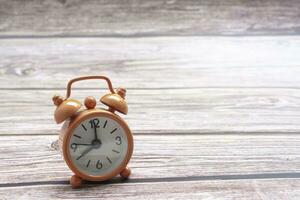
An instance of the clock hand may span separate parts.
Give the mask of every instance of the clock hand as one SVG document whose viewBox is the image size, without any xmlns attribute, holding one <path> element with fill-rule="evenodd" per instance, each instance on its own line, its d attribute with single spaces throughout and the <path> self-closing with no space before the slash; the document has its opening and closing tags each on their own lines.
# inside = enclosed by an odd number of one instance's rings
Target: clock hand
<svg viewBox="0 0 300 200">
<path fill-rule="evenodd" d="M 94 130 L 95 138 L 94 140 L 98 140 L 97 132 L 97 128 L 98 127 L 94 126 Z"/>
<path fill-rule="evenodd" d="M 75 160 L 78 160 L 85 155 L 91 151 L 94 147 L 94 145 L 92 145 L 92 146 L 83 151 L 82 154 Z"/>
<path fill-rule="evenodd" d="M 94 144 L 79 144 L 75 143 L 73 144 L 79 145 L 88 146 L 92 146 Z"/>
</svg>

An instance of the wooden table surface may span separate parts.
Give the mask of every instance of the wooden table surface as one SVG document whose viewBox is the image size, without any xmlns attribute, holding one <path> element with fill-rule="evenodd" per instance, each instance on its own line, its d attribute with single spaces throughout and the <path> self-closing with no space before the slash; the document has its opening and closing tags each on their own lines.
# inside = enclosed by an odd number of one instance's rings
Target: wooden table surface
<svg viewBox="0 0 300 200">
<path fill-rule="evenodd" d="M 278 0 L 254 1 L 178 1 L 174 0 L 140 1 L 82 1 L 56 0 L 6 1 L 0 0 L 0 191 L 0 199 L 179 199 L 291 199 L 300 200 L 300 28 L 300 2 L 296 0 L 282 1 Z M 60 125 L 56 125 L 53 119 L 54 106 L 51 99 L 54 94 L 65 94 L 67 81 L 72 78 L 83 75 L 105 75 L 110 77 L 115 87 L 126 86 L 129 112 L 125 118 L 134 133 L 135 147 L 130 165 L 133 172 L 132 176 L 127 182 L 117 179 L 104 183 L 86 185 L 84 189 L 72 190 L 68 182 L 72 174 L 64 162 L 58 148 L 57 142 Z M 106 92 L 105 85 L 94 81 L 75 85 L 74 97 L 81 100 L 90 95 L 100 98 Z"/>
</svg>

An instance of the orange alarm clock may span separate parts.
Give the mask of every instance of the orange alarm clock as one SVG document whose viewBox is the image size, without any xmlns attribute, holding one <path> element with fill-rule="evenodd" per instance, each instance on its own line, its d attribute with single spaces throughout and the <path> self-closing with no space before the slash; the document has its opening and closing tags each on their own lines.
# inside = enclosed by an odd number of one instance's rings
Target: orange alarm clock
<svg viewBox="0 0 300 200">
<path fill-rule="evenodd" d="M 119 112 L 126 115 L 128 110 L 127 104 L 125 100 L 126 89 L 120 88 L 115 91 L 112 86 L 111 81 L 106 76 L 86 76 L 73 79 L 68 82 L 67 89 L 67 93 L 65 98 L 57 95 L 53 97 L 53 102 L 57 107 L 54 116 L 55 120 L 58 124 L 64 122 L 59 138 L 59 145 L 62 151 L 64 159 L 69 167 L 74 173 L 70 180 L 72 187 L 77 188 L 81 186 L 84 180 L 93 181 L 105 181 L 120 174 L 121 177 L 126 178 L 130 176 L 132 170 L 127 166 L 133 152 L 133 138 L 132 133 L 127 124 L 116 112 Z M 75 82 L 89 79 L 101 79 L 107 82 L 110 93 L 103 96 L 100 100 L 104 105 L 108 106 L 108 109 L 100 108 L 96 108 L 96 100 L 92 97 L 86 97 L 84 101 L 85 109 L 83 109 L 80 101 L 70 98 L 71 92 L 71 85 Z"/>
</svg>

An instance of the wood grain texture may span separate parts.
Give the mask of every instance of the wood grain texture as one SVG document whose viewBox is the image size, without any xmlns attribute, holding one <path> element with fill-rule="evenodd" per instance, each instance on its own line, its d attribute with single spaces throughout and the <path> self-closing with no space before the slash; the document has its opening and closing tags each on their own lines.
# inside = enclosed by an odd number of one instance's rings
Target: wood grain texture
<svg viewBox="0 0 300 200">
<path fill-rule="evenodd" d="M 212 200 L 210 199 L 225 200 L 238 200 L 242 199 L 261 200 L 279 199 L 292 200 L 296 200 L 300 198 L 300 180 L 293 180 L 281 179 L 279 180 L 250 180 L 220 181 L 206 181 L 184 182 L 159 183 L 135 184 L 119 184 L 111 185 L 91 186 L 87 188 L 78 190 L 72 190 L 70 186 L 60 185 L 42 185 L 38 187 L 34 186 L 4 188 L 0 188 L 0 195 L 1 199 L 8 200 L 12 198 L 27 199 L 83 199 L 127 199 L 125 200 L 134 199 L 197 199 Z"/>
<path fill-rule="evenodd" d="M 176 182 L 184 181 L 188 182 L 193 181 L 228 180 L 238 180 L 283 179 L 300 179 L 300 137 L 296 134 L 258 135 L 249 134 L 245 135 L 228 135 L 220 134 L 218 135 L 188 135 L 184 136 L 180 135 L 135 135 L 135 149 L 130 164 L 133 173 L 128 183 L 137 183 L 162 182 Z M 7 187 L 33 185 L 56 184 L 66 184 L 72 174 L 64 162 L 57 148 L 57 143 L 53 143 L 59 136 L 1 136 L 0 139 L 1 144 L 0 149 L 1 162 L 0 163 L 0 187 Z M 111 183 L 121 183 L 117 179 Z"/>
<path fill-rule="evenodd" d="M 131 36 L 176 35 L 255 35 L 270 34 L 274 35 L 287 34 L 299 34 L 299 16 L 300 8 L 298 0 L 289 0 L 285 1 L 277 0 L 258 0 L 250 1 L 234 0 L 224 1 L 216 0 L 212 1 L 182 0 L 129 1 L 113 0 L 115 1 L 105 0 L 100 1 L 94 0 L 85 1 L 71 0 L 46 0 L 14 1 L 0 0 L 0 35 L 5 36 L 82 36 Z"/>
<path fill-rule="evenodd" d="M 97 199 L 101 198 L 120 199 L 289 199 L 298 200 L 300 196 L 300 136 L 299 114 L 300 58 L 299 15 L 300 5 L 298 0 L 278 1 L 242 1 L 238 0 L 205 2 L 192 0 L 186 1 L 169 0 L 141 1 L 98 1 L 58 0 L 0 1 L 0 193 L 0 199 Z M 129 105 L 129 115 L 124 117 L 134 132 L 135 150 L 130 164 L 133 171 L 132 179 L 125 181 L 117 179 L 101 184 L 88 184 L 87 189 L 73 191 L 67 182 L 71 174 L 59 153 L 56 142 L 60 125 L 55 125 L 52 117 L 54 109 L 51 98 L 54 93 L 65 94 L 66 81 L 80 75 L 109 75 L 115 87 L 124 86 L 128 88 L 127 100 Z M 89 95 L 94 95 L 97 99 L 105 93 L 104 83 L 89 82 L 75 85 L 74 97 L 82 100 Z M 297 36 L 231 37 L 226 36 L 265 35 L 293 35 Z M 213 37 L 209 34 L 224 36 Z"/>
<path fill-rule="evenodd" d="M 171 133 L 180 134 L 234 133 L 240 134 L 249 133 L 265 134 L 282 133 L 299 133 L 300 129 L 300 102 L 299 104 L 300 92 L 298 89 L 254 88 L 216 89 L 218 88 L 200 88 L 198 89 L 163 89 L 142 90 L 132 89 L 127 91 L 127 100 L 129 107 L 129 112 L 127 116 L 122 115 L 128 123 L 135 134 L 169 134 Z M 45 90 L 0 90 L 0 133 L 8 135 L 41 134 L 57 134 L 61 126 L 55 124 L 53 116 L 55 108 L 52 101 L 52 96 L 57 93 L 62 95 L 66 95 L 66 90 Z M 83 102 L 86 96 L 94 96 L 97 100 L 109 90 L 95 90 L 82 89 L 74 91 L 71 96 Z M 98 107 L 105 107 L 98 101 Z"/>
<path fill-rule="evenodd" d="M 285 88 L 298 88 L 300 84 L 300 70 L 299 66 L 300 58 L 296 52 L 300 52 L 300 36 L 292 37 L 179 37 L 133 38 L 120 39 L 116 38 L 84 38 L 76 39 L 72 38 L 52 39 L 0 39 L 0 88 L 65 88 L 68 80 L 77 76 L 96 74 L 109 76 L 112 80 L 115 87 L 122 85 L 128 88 L 183 88 L 218 87 L 222 88 L 235 87 L 253 87 L 268 88 L 272 87 Z M 98 85 L 93 85 L 89 82 L 76 84 L 76 87 L 91 88 L 105 87 L 103 83 L 94 82 Z"/>
</svg>

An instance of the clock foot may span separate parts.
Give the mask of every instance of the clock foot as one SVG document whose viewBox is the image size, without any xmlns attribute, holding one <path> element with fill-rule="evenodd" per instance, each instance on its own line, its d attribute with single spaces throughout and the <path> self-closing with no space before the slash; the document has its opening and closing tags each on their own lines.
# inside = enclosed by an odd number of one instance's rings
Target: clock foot
<svg viewBox="0 0 300 200">
<path fill-rule="evenodd" d="M 70 180 L 70 183 L 73 189 L 81 187 L 82 185 L 83 180 L 78 176 L 74 175 L 73 175 Z"/>
<path fill-rule="evenodd" d="M 131 174 L 131 169 L 128 167 L 126 167 L 122 172 L 121 170 L 120 176 L 123 178 L 127 179 Z"/>
</svg>

